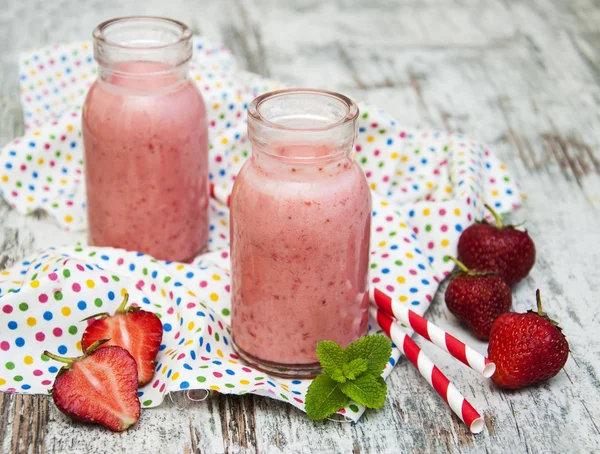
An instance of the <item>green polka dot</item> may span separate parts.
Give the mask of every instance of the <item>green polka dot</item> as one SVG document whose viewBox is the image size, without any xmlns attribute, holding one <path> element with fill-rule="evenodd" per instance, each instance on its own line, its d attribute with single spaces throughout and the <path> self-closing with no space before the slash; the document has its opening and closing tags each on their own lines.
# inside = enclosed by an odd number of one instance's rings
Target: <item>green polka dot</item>
<svg viewBox="0 0 600 454">
<path fill-rule="evenodd" d="M 38 274 L 36 273 L 31 277 L 31 281 L 33 281 L 37 278 Z"/>
<path fill-rule="evenodd" d="M 8 370 L 12 370 L 16 367 L 15 366 L 13 362 L 7 362 L 5 365 L 5 366 Z"/>
<path fill-rule="evenodd" d="M 259 381 L 264 379 L 264 377 L 260 376 L 259 376 L 254 378 L 256 379 L 254 380 Z"/>
<path fill-rule="evenodd" d="M 232 388 L 236 387 L 232 384 L 227 383 L 227 384 L 224 385 L 228 388 Z"/>
<path fill-rule="evenodd" d="M 49 136 L 50 139 L 54 140 L 56 138 L 55 135 L 51 134 Z"/>
<path fill-rule="evenodd" d="M 219 341 L 220 339 L 220 337 L 218 333 L 216 332 L 215 331 L 215 336 L 214 336 L 216 341 Z"/>
<path fill-rule="evenodd" d="M 428 233 L 429 232 L 432 230 L 432 226 L 429 224 L 428 223 L 425 227 L 425 229 Z"/>
<path fill-rule="evenodd" d="M 43 354 L 41 354 L 40 357 L 42 361 L 48 362 L 50 359 L 50 358 Z"/>
<path fill-rule="evenodd" d="M 54 299 L 58 301 L 62 300 L 63 299 L 63 295 L 62 292 L 58 291 L 59 292 L 54 293 Z"/>
<path fill-rule="evenodd" d="M 30 155 L 26 155 L 26 159 L 27 161 L 31 161 L 32 160 L 32 156 Z"/>
<path fill-rule="evenodd" d="M 402 266 L 403 264 L 403 262 L 399 260 L 396 260 L 395 263 L 397 266 Z"/>
<path fill-rule="evenodd" d="M 382 161 L 378 163 L 378 167 L 380 168 L 384 167 L 385 163 Z"/>
<path fill-rule="evenodd" d="M 354 412 L 358 412 L 359 410 L 359 409 L 356 405 L 352 404 L 348 407 Z"/>
<path fill-rule="evenodd" d="M 420 153 L 420 149 L 415 149 L 414 152 L 415 154 L 419 154 Z"/>
<path fill-rule="evenodd" d="M 285 395 L 286 394 L 280 393 L 280 394 L 280 395 L 283 399 L 288 400 L 290 399 Z"/>
<path fill-rule="evenodd" d="M 27 309 L 29 308 L 27 303 L 23 302 L 19 304 L 19 309 L 24 312 L 25 311 L 29 310 Z"/>
<path fill-rule="evenodd" d="M 367 117 L 368 119 L 368 114 L 366 111 L 362 116 L 362 118 L 366 119 Z"/>
<path fill-rule="evenodd" d="M 222 315 L 227 316 L 231 315 L 230 314 L 230 310 L 226 308 L 222 310 Z"/>
<path fill-rule="evenodd" d="M 507 176 L 505 176 L 504 179 L 504 181 L 508 182 L 509 180 L 510 182 L 510 178 Z"/>
<path fill-rule="evenodd" d="M 56 157 L 60 157 L 61 155 L 61 151 L 56 151 L 55 154 Z"/>
<path fill-rule="evenodd" d="M 103 304 L 102 300 L 100 298 L 96 298 L 94 301 L 94 303 L 97 307 L 101 307 Z"/>
<path fill-rule="evenodd" d="M 395 231 L 393 231 L 389 233 L 389 236 L 392 237 L 396 235 L 398 233 Z"/>
<path fill-rule="evenodd" d="M 362 157 L 360 162 L 363 164 L 367 163 L 367 159 L 366 157 Z"/>
<path fill-rule="evenodd" d="M 88 255 L 91 257 L 95 256 L 97 253 L 96 251 L 92 251 L 94 252 L 90 252 Z"/>
<path fill-rule="evenodd" d="M 76 326 L 73 325 L 68 328 L 68 332 L 72 335 L 73 335 L 77 334 L 78 330 Z"/>
<path fill-rule="evenodd" d="M 52 182 L 53 180 L 53 178 L 51 177 L 47 177 L 47 182 Z M 56 205 L 57 206 L 59 205 L 57 204 L 53 204 L 52 206 Z"/>
<path fill-rule="evenodd" d="M 81 248 L 75 248 L 74 251 L 77 252 L 81 252 L 84 250 Z"/>
<path fill-rule="evenodd" d="M 377 268 L 378 265 L 376 263 L 372 263 L 370 266 L 371 269 L 373 269 Z"/>
<path fill-rule="evenodd" d="M 170 276 L 166 276 L 168 277 L 165 277 L 163 281 L 165 282 L 163 283 L 168 283 L 172 278 Z"/>
<path fill-rule="evenodd" d="M 117 276 L 114 275 L 110 277 L 116 282 L 119 282 L 120 280 L 121 279 Z"/>
<path fill-rule="evenodd" d="M 386 132 L 386 130 L 384 129 L 380 129 L 378 132 L 381 134 L 385 134 Z"/>
<path fill-rule="evenodd" d="M 21 188 L 22 187 L 22 183 L 19 181 L 17 181 L 16 184 L 17 188 Z"/>
<path fill-rule="evenodd" d="M 199 368 L 204 369 L 206 369 L 210 367 L 207 365 L 201 365 L 203 366 L 199 366 Z"/>
<path fill-rule="evenodd" d="M 23 377 L 19 375 L 17 375 L 13 377 L 13 380 L 17 382 L 21 382 L 23 379 Z"/>
<path fill-rule="evenodd" d="M 448 256 L 444 256 L 443 261 L 446 262 L 450 261 L 450 258 Z"/>
<path fill-rule="evenodd" d="M 144 276 L 148 275 L 148 270 L 147 268 L 143 268 L 142 272 Z"/>
<path fill-rule="evenodd" d="M 69 270 L 68 269 L 64 269 L 63 271 L 63 275 L 65 278 L 69 278 L 71 274 Z"/>
<path fill-rule="evenodd" d="M 206 382 L 206 378 L 203 376 L 197 376 L 197 381 L 201 383 L 202 383 Z"/>
<path fill-rule="evenodd" d="M 152 400 L 149 399 L 142 402 L 143 406 L 148 406 L 152 404 Z"/>
</svg>

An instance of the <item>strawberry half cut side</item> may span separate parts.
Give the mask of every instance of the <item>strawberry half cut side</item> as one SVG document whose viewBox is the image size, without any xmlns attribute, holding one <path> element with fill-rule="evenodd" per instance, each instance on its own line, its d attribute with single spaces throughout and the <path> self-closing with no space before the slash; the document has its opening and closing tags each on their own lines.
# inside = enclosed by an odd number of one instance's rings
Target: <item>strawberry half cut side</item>
<svg viewBox="0 0 600 454">
<path fill-rule="evenodd" d="M 134 358 L 137 364 L 139 385 L 144 385 L 150 382 L 154 374 L 155 362 L 162 340 L 163 331 L 162 322 L 154 313 L 142 310 L 138 307 L 132 306 L 127 307 L 128 295 L 126 292 L 122 303 L 113 315 L 102 313 L 88 318 L 96 318 L 96 320 L 87 327 L 82 338 L 82 347 L 85 352 L 95 342 L 104 338 L 109 340 L 100 347 L 118 346 L 127 350 Z"/>
</svg>

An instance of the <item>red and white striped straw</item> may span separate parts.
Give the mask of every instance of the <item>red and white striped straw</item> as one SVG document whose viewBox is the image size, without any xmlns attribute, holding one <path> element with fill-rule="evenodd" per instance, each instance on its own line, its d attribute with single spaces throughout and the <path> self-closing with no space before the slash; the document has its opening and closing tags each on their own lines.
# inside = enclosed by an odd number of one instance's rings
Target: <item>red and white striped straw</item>
<svg viewBox="0 0 600 454">
<path fill-rule="evenodd" d="M 495 364 L 486 357 L 468 346 L 450 334 L 446 332 L 418 314 L 405 306 L 392 300 L 389 296 L 377 289 L 372 289 L 371 298 L 379 308 L 396 319 L 412 328 L 415 332 L 452 355 L 455 358 L 487 378 L 491 377 L 494 373 L 496 369 Z"/>
<path fill-rule="evenodd" d="M 383 330 L 392 340 L 395 344 L 428 382 L 444 400 L 458 417 L 468 426 L 470 431 L 475 434 L 479 433 L 483 430 L 484 424 L 483 418 L 439 369 L 425 354 L 415 342 L 402 329 L 391 317 L 382 311 L 370 306 L 370 315 L 375 319 Z"/>
</svg>

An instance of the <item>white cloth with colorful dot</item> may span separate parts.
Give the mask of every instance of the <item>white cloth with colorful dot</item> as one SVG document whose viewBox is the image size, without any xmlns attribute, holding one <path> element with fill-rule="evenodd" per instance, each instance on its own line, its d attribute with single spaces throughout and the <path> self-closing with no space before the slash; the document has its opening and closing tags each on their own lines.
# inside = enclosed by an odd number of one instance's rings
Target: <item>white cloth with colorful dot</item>
<svg viewBox="0 0 600 454">
<path fill-rule="evenodd" d="M 47 393 L 60 366 L 43 355 L 44 349 L 68 356 L 81 355 L 81 335 L 87 323 L 80 320 L 99 312 L 114 312 L 124 291 L 129 293 L 131 302 L 156 313 L 163 321 L 164 333 L 153 381 L 138 391 L 143 407 L 159 406 L 167 392 L 190 389 L 207 389 L 236 394 L 253 393 L 286 401 L 303 410 L 306 391 L 310 381 L 275 378 L 241 364 L 232 349 L 230 333 L 229 212 L 226 204 L 237 172 L 251 151 L 246 132 L 246 106 L 257 94 L 277 88 L 276 83 L 237 69 L 233 55 L 221 45 L 197 37 L 190 72 L 205 97 L 210 119 L 210 177 L 215 195 L 211 203 L 209 251 L 190 264 L 162 262 L 142 254 L 116 249 L 77 246 L 43 251 L 0 273 L 0 390 L 6 392 Z M 519 205 L 522 196 L 503 166 L 487 148 L 468 136 L 406 128 L 380 109 L 359 102 L 361 112 L 356 157 L 364 169 L 373 193 L 373 215 L 370 283 L 422 315 L 427 309 L 440 281 L 454 267 L 444 256 L 455 253 L 460 232 L 483 215 L 483 201 L 506 213 Z M 22 103 L 25 116 L 25 135 L 7 144 L 0 153 L 0 193 L 16 211 L 26 214 L 41 208 L 66 229 L 85 229 L 85 194 L 82 159 L 81 105 L 96 73 L 90 42 L 53 46 L 22 54 L 19 64 Z M 353 403 L 339 412 L 356 422 L 365 409 Z M 389 375 L 401 353 L 395 347 L 383 376 Z"/>
</svg>

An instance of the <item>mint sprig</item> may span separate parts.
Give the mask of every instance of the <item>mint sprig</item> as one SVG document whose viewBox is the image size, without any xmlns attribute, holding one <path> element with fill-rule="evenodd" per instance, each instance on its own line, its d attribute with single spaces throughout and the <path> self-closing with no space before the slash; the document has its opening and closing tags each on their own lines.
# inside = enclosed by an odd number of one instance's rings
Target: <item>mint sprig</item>
<svg viewBox="0 0 600 454">
<path fill-rule="evenodd" d="M 310 419 L 317 420 L 326 418 L 345 406 L 352 400 L 369 408 L 381 408 L 385 401 L 387 393 L 387 386 L 381 375 L 390 356 L 392 346 L 391 342 L 387 337 L 380 335 L 369 335 L 359 339 L 344 349 L 334 342 L 330 341 L 319 342 L 317 346 L 317 355 L 324 372 L 316 377 L 309 387 L 306 397 L 305 405 L 306 411 Z"/>
</svg>

